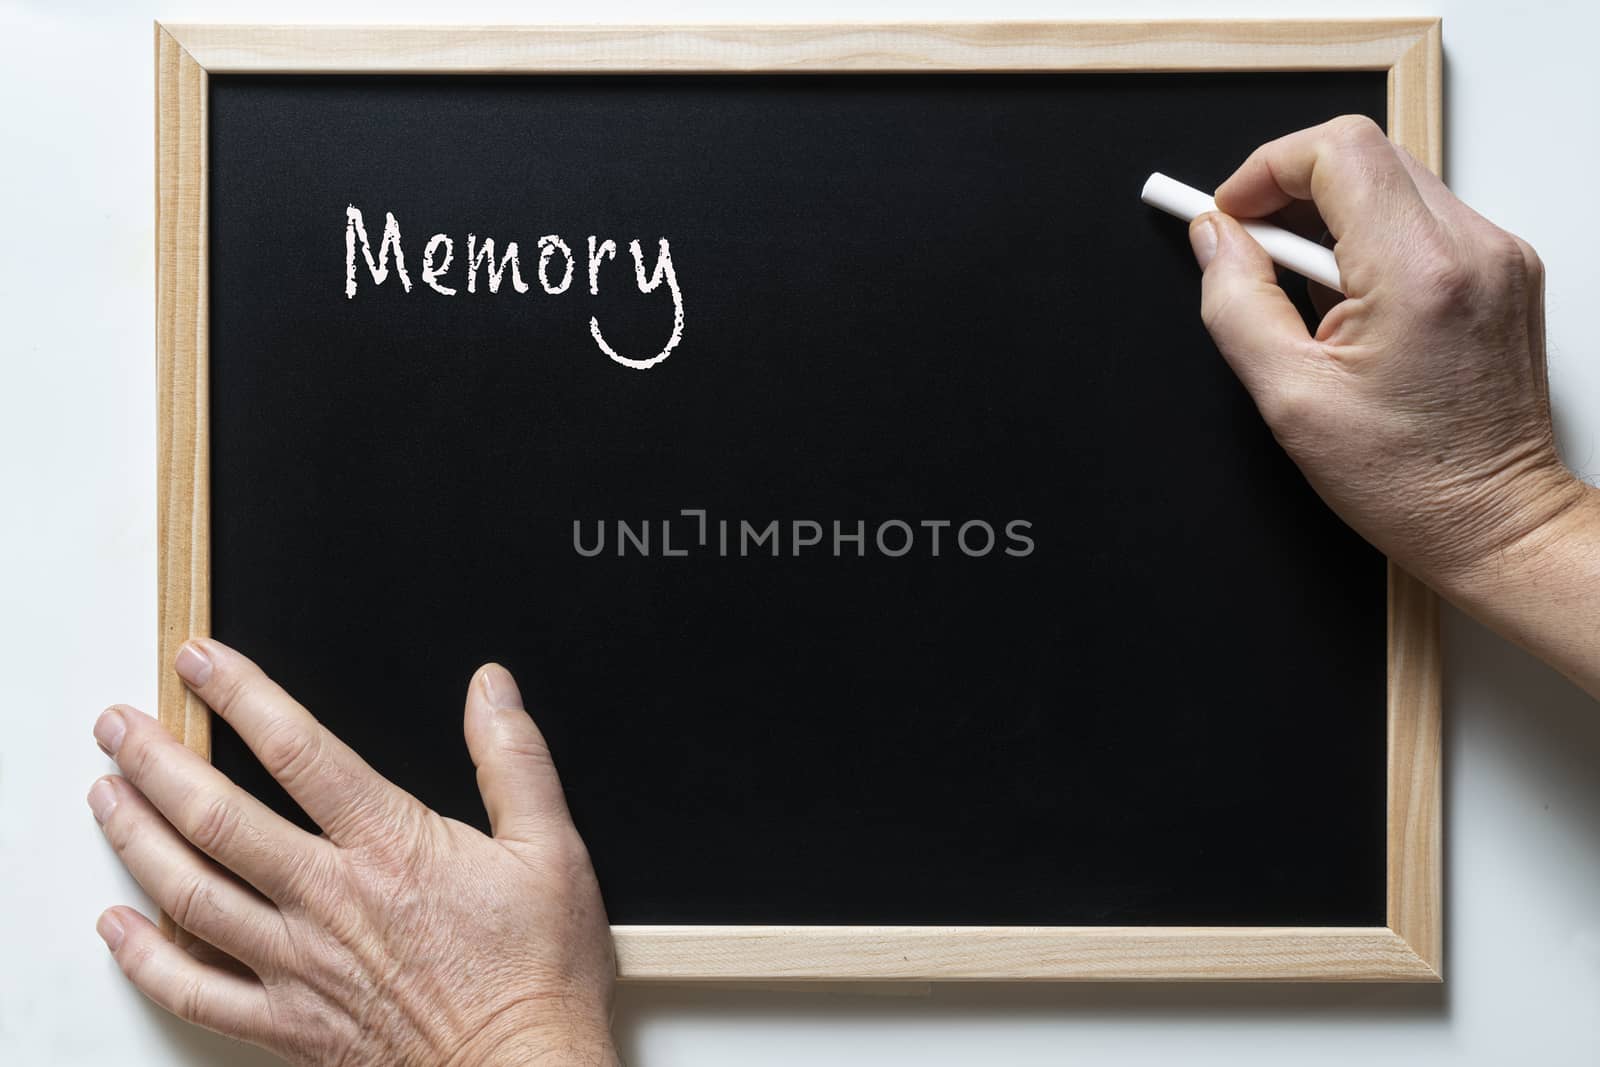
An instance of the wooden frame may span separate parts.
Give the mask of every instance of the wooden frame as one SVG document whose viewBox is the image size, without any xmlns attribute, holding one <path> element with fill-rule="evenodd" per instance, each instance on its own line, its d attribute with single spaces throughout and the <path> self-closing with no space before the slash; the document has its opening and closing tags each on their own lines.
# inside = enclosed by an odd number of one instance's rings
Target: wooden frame
<svg viewBox="0 0 1600 1067">
<path fill-rule="evenodd" d="M 1438 20 L 1108 22 L 903 25 L 479 28 L 156 25 L 157 314 L 160 718 L 189 747 L 209 757 L 209 713 L 169 668 L 183 638 L 210 632 L 209 544 L 207 236 L 207 88 L 210 73 L 729 72 L 1387 70 L 1389 135 L 1435 171 L 1441 167 L 1441 40 Z M 1391 564 L 1388 589 L 1388 758 L 1387 925 L 1372 928 L 629 926 L 614 927 L 620 977 L 650 980 L 1204 980 L 1439 981 L 1441 972 L 1440 666 L 1436 599 L 1428 588 Z"/>
</svg>

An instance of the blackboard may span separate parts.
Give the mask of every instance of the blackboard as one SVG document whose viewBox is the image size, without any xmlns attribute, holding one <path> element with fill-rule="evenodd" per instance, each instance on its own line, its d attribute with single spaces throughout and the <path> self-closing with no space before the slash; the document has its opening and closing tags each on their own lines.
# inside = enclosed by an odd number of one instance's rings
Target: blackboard
<svg viewBox="0 0 1600 1067">
<path fill-rule="evenodd" d="M 458 721 L 464 679 L 486 658 L 514 670 L 552 746 L 616 923 L 1381 925 L 1384 905 L 1385 561 L 1328 512 L 1278 448 L 1197 321 L 1197 274 L 1182 227 L 1139 204 L 1140 179 L 1156 166 L 1214 185 L 1260 141 L 1346 111 L 1385 116 L 1381 75 L 1287 75 L 429 79 L 218 77 L 211 88 L 213 632 L 251 654 L 376 766 L 444 814 L 485 824 Z M 644 371 L 612 361 L 590 335 L 592 316 L 615 351 L 654 356 L 671 334 L 671 291 L 640 294 L 625 243 L 642 238 L 648 275 L 665 236 L 682 296 L 685 331 L 667 359 Z M 357 293 L 346 296 L 348 206 L 355 205 L 373 249 L 393 213 L 413 285 L 374 284 L 357 242 Z M 528 291 L 464 291 L 467 235 L 517 242 Z M 552 296 L 537 282 L 537 239 L 548 233 L 575 249 L 577 283 Z M 285 808 L 290 805 L 225 728 L 213 740 L 216 764 Z M 456 242 L 450 298 L 419 283 L 425 242 L 437 231 Z M 593 297 L 586 285 L 589 234 L 618 244 Z"/>
<path fill-rule="evenodd" d="M 1366 113 L 1437 165 L 1438 23 L 1375 24 L 1218 24 L 590 31 L 157 28 L 158 277 L 163 647 L 200 628 L 247 651 L 383 772 L 443 813 L 485 825 L 459 726 L 463 683 L 488 658 L 513 669 L 550 743 L 603 886 L 624 977 L 1318 977 L 1438 979 L 1437 641 L 1431 596 L 1340 524 L 1287 461 L 1197 321 L 1197 273 L 1181 226 L 1141 206 L 1136 191 L 1153 168 L 1208 188 L 1264 139 L 1344 113 Z M 233 777 L 304 823 L 225 725 L 197 717 L 163 674 L 162 718 Z"/>
</svg>

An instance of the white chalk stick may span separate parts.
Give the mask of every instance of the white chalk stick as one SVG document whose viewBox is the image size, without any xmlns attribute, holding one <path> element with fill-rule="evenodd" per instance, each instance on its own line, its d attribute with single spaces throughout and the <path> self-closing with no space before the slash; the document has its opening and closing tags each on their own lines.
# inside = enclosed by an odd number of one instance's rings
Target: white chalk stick
<svg viewBox="0 0 1600 1067">
<path fill-rule="evenodd" d="M 1267 222 L 1241 220 L 1243 227 L 1263 248 L 1275 263 L 1331 289 L 1344 293 L 1336 259 L 1332 250 Z M 1144 203 L 1186 221 L 1216 209 L 1214 197 L 1158 172 L 1147 179 L 1141 194 Z"/>
</svg>

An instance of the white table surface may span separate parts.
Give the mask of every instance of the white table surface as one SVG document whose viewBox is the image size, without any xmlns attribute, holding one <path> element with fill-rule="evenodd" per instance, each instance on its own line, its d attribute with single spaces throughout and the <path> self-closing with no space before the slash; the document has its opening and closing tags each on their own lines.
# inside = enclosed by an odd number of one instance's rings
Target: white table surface
<svg viewBox="0 0 1600 1067">
<path fill-rule="evenodd" d="M 109 767 L 88 734 L 96 713 L 115 700 L 155 708 L 152 21 L 537 22 L 786 21 L 1112 17 L 1305 17 L 1443 14 L 1445 22 L 1448 171 L 1452 186 L 1485 214 L 1531 239 L 1549 264 L 1551 374 L 1562 446 L 1570 463 L 1593 479 L 1600 418 L 1600 352 L 1588 326 L 1600 293 L 1595 211 L 1569 194 L 1590 188 L 1600 167 L 1600 64 L 1594 49 L 1600 10 L 1586 2 L 1342 3 L 1122 3 L 817 0 L 804 4 L 607 2 L 567 4 L 187 0 L 154 7 L 70 0 L 0 1 L 0 559 L 0 717 L 0 1062 L 26 1067 L 274 1062 L 162 1016 L 126 985 L 91 927 L 104 905 L 144 901 L 104 844 L 83 802 L 90 781 Z M 1596 1064 L 1600 1050 L 1600 707 L 1548 670 L 1452 612 L 1446 614 L 1447 981 L 1441 986 L 948 986 L 925 997 L 627 989 L 620 994 L 616 1029 L 629 1062 L 648 1067 L 738 1065 L 1170 1064 L 1285 1065 Z"/>
</svg>

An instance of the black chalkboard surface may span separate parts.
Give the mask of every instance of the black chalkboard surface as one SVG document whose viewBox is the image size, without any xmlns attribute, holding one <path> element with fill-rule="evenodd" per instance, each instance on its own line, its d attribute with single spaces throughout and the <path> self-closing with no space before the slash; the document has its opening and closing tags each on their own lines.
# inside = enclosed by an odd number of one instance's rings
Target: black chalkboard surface
<svg viewBox="0 0 1600 1067">
<path fill-rule="evenodd" d="M 209 93 L 212 596 L 214 634 L 246 651 L 383 771 L 443 813 L 485 824 L 459 726 L 464 682 L 491 657 L 513 669 L 552 747 L 616 923 L 1383 925 L 1385 876 L 1385 561 L 1337 522 L 1284 458 L 1197 321 L 1197 275 L 1181 225 L 1139 204 L 1140 182 L 1154 168 L 1210 188 L 1258 142 L 1346 111 L 1384 118 L 1385 73 L 1122 75 L 379 77 L 212 76 Z M 293 808 L 221 723 L 213 760 L 284 811 Z M 518 278 L 468 266 L 488 239 L 518 243 Z M 410 291 L 391 253 L 381 285 L 366 262 L 352 207 L 375 260 L 392 213 Z M 665 238 L 673 269 L 647 292 Z M 591 292 L 590 235 L 601 254 Z"/>
</svg>

